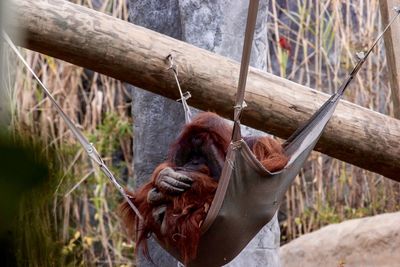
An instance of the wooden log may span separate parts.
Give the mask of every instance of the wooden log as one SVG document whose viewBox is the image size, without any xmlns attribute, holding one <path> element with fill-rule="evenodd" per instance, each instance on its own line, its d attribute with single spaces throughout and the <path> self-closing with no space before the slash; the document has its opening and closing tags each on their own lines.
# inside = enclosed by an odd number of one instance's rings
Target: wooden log
<svg viewBox="0 0 400 267">
<path fill-rule="evenodd" d="M 25 42 L 19 44 L 29 49 L 40 52 L 107 75 L 172 99 L 178 99 L 178 90 L 165 58 L 172 53 L 179 68 L 179 75 L 183 89 L 191 92 L 192 97 L 189 101 L 190 105 L 205 110 L 212 110 L 228 118 L 232 118 L 235 93 L 238 80 L 239 64 L 236 62 L 174 39 L 134 25 L 84 7 L 62 0 L 14 0 L 14 8 L 19 24 L 11 22 L 9 33 L 24 31 L 26 35 Z M 342 100 L 315 149 L 328 155 L 396 180 L 400 182 L 400 121 L 390 117 Z M 247 86 L 246 99 L 248 106 L 244 112 L 242 122 L 252 127 L 266 131 L 282 138 L 287 138 L 298 126 L 309 118 L 322 104 L 327 99 L 328 95 L 273 75 L 254 69 L 250 69 Z"/>
<path fill-rule="evenodd" d="M 387 63 L 388 61 L 389 76 L 391 89 L 391 95 L 393 106 L 394 117 L 400 120 L 400 20 L 396 20 L 393 24 L 391 28 L 385 33 L 384 37 L 386 53 Z M 386 26 L 389 22 L 396 14 L 393 10 L 394 7 L 400 7 L 400 2 L 393 0 L 380 0 L 380 9 L 382 20 L 382 24 Z"/>
</svg>

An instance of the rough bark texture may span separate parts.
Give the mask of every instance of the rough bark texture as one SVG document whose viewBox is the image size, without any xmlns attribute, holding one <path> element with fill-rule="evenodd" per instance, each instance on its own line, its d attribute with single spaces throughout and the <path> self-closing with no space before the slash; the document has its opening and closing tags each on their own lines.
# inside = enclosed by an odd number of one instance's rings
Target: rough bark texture
<svg viewBox="0 0 400 267">
<path fill-rule="evenodd" d="M 182 82 L 183 90 L 190 90 L 193 96 L 188 104 L 204 110 L 211 109 L 226 117 L 232 117 L 232 107 L 239 70 L 239 66 L 236 62 L 192 46 L 86 8 L 61 0 L 46 1 L 42 0 L 15 0 L 15 9 L 20 25 L 13 28 L 17 31 L 25 31 L 27 35 L 25 47 L 74 63 L 135 85 L 158 94 L 174 99 L 178 96 L 175 82 L 166 68 L 165 57 L 173 51 L 180 68 L 180 78 Z M 400 121 L 342 100 L 316 148 L 317 150 L 365 169 L 370 170 L 400 181 Z M 327 95 L 278 77 L 251 68 L 248 78 L 246 97 L 248 107 L 243 114 L 243 123 L 258 129 L 264 130 L 285 139 L 327 99 Z"/>
<path fill-rule="evenodd" d="M 330 225 L 312 233 L 304 235 L 282 247 L 280 253 L 283 267 L 317 267 L 321 266 L 328 267 L 336 267 L 340 266 L 351 267 L 365 266 L 363 267 L 388 266 L 399 266 L 400 258 L 400 212 L 384 214 L 365 218 L 351 220 L 338 224 Z"/>
<path fill-rule="evenodd" d="M 189 1 L 142 1 L 130 0 L 130 20 L 136 24 L 187 42 L 208 50 L 213 51 L 236 60 L 240 61 L 248 1 L 238 1 L 233 4 L 222 1 L 209 2 L 188 0 Z M 168 99 L 136 88 L 133 94 L 133 112 L 135 124 L 134 159 L 134 171 L 140 185 L 147 180 L 155 166 L 164 160 L 168 145 L 176 135 L 177 130 L 184 120 L 181 105 Z M 237 259 L 232 262 L 229 266 L 242 266 L 246 263 L 252 266 L 279 266 L 278 252 L 280 233 L 276 217 L 255 238 Z M 266 20 L 267 2 L 262 0 L 255 38 L 256 44 L 253 48 L 252 65 L 265 70 L 266 51 L 265 47 L 266 39 Z M 150 254 L 155 264 L 159 266 L 173 266 L 175 261 L 152 240 L 150 244 Z M 140 257 L 139 266 L 154 266 L 144 258 Z"/>
<path fill-rule="evenodd" d="M 384 37 L 385 42 L 386 56 L 388 64 L 391 90 L 392 95 L 391 95 L 393 106 L 394 117 L 400 120 L 400 20 L 397 19 L 394 23 L 392 27 L 387 31 Z M 399 7 L 399 1 L 391 0 L 380 0 L 380 8 L 382 19 L 383 25 L 387 25 L 389 22 L 396 14 L 393 10 L 394 7 Z"/>
<path fill-rule="evenodd" d="M 156 166 L 165 160 L 169 144 L 175 139 L 179 128 L 183 125 L 184 120 L 184 116 L 181 105 L 175 101 L 166 98 L 137 88 L 133 89 L 133 102 L 132 111 L 134 119 L 134 136 L 133 151 L 134 151 L 133 164 L 134 172 L 138 187 L 148 180 Z M 159 1 L 157 0 L 145 1 L 129 0 L 129 7 L 130 12 L 129 17 L 130 21 L 138 25 L 181 40 L 181 31 L 178 0 Z M 177 261 L 164 250 L 151 238 L 148 242 L 149 251 L 152 262 L 142 255 L 139 256 L 137 263 L 139 267 L 156 266 L 177 266 Z"/>
<path fill-rule="evenodd" d="M 237 61 L 241 61 L 241 56 L 244 37 L 245 26 L 247 17 L 248 1 L 211 1 L 189 0 L 179 0 L 182 29 L 182 39 L 198 47 L 208 50 Z M 279 260 L 278 253 L 280 234 L 279 225 L 275 216 L 246 247 L 228 266 L 279 266 Z M 267 16 L 268 0 L 261 0 L 259 10 L 251 57 L 251 65 L 257 68 L 265 70 L 267 54 L 266 46 L 267 38 Z M 255 134 L 253 130 L 247 129 L 250 134 Z"/>
</svg>

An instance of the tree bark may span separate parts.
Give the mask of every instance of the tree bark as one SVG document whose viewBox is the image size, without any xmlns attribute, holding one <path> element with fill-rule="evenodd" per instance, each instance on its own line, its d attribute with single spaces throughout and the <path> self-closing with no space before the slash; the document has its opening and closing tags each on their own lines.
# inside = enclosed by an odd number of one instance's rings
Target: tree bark
<svg viewBox="0 0 400 267">
<path fill-rule="evenodd" d="M 237 61 L 241 60 L 242 51 L 249 0 L 235 1 L 211 1 L 189 0 L 179 0 L 180 11 L 182 30 L 182 40 L 204 49 L 208 50 Z M 255 266 L 276 267 L 280 265 L 278 252 L 280 241 L 280 231 L 278 222 L 276 215 L 253 239 L 233 261 L 226 265 L 227 267 L 244 266 Z M 266 69 L 267 50 L 267 20 L 268 0 L 261 0 L 260 2 L 250 64 L 254 67 L 264 70 Z M 250 134 L 263 134 L 250 129 L 245 129 Z"/>
<path fill-rule="evenodd" d="M 156 166 L 166 160 L 168 145 L 176 138 L 178 130 L 184 124 L 184 116 L 182 106 L 177 102 L 159 95 L 136 88 L 133 88 L 133 98 L 132 113 L 134 118 L 133 167 L 135 178 L 138 187 L 147 182 Z M 181 25 L 179 11 L 178 0 L 159 1 L 155 0 L 145 1 L 129 0 L 129 18 L 131 22 L 177 39 L 181 39 Z M 155 242 L 153 238 L 147 240 L 151 261 L 140 253 L 137 259 L 137 265 L 141 267 L 164 266 L 177 266 L 178 262 Z"/>
<path fill-rule="evenodd" d="M 389 71 L 389 75 L 391 91 L 391 95 L 393 106 L 394 117 L 400 120 L 400 21 L 398 20 L 394 22 L 392 27 L 386 32 L 384 37 L 385 43 L 386 56 L 388 64 Z M 380 0 L 380 8 L 382 20 L 382 23 L 385 27 L 389 22 L 396 14 L 393 10 L 394 6 L 400 8 L 399 2 L 392 0 Z"/>
<path fill-rule="evenodd" d="M 239 70 L 239 66 L 236 62 L 193 46 L 77 5 L 61 0 L 46 1 L 42 0 L 15 0 L 14 8 L 19 19 L 19 26 L 14 24 L 12 30 L 26 31 L 26 42 L 22 45 L 30 49 L 56 57 L 130 83 L 145 89 L 172 99 L 178 99 L 175 81 L 167 69 L 166 56 L 171 53 L 175 54 L 175 59 L 180 68 L 179 76 L 184 90 L 189 90 L 192 95 L 189 104 L 204 110 L 213 110 L 226 117 L 231 117 Z M 400 121 L 342 100 L 316 147 L 318 151 L 396 180 L 400 182 Z M 246 100 L 248 107 L 244 112 L 242 122 L 250 126 L 269 132 L 285 139 L 302 123 L 307 120 L 328 97 L 327 95 L 278 77 L 251 68 L 248 77 Z"/>
<path fill-rule="evenodd" d="M 130 0 L 130 21 L 138 25 L 170 36 L 235 59 L 240 60 L 241 50 L 243 39 L 245 21 L 248 1 L 239 1 L 234 4 L 221 1 L 209 2 L 201 2 L 193 0 L 183 1 L 146 1 L 146 2 Z M 155 166 L 164 160 L 168 145 L 176 135 L 178 126 L 184 121 L 182 106 L 168 99 L 142 90 L 136 89 L 133 94 L 133 112 L 135 124 L 134 159 L 134 170 L 139 183 L 141 184 L 147 180 Z M 251 265 L 260 264 L 264 266 L 278 266 L 279 259 L 278 252 L 280 235 L 279 226 L 276 216 L 229 266 L 243 266 L 244 262 Z M 261 2 L 259 18 L 255 40 L 258 45 L 253 47 L 252 65 L 260 68 L 265 69 L 266 51 L 265 47 L 266 39 L 266 22 L 267 0 Z M 156 265 L 169 266 L 174 265 L 174 260 L 151 240 L 149 245 L 151 257 Z M 139 266 L 153 266 L 142 255 L 139 259 Z M 235 27 L 239 25 L 244 27 Z"/>
</svg>

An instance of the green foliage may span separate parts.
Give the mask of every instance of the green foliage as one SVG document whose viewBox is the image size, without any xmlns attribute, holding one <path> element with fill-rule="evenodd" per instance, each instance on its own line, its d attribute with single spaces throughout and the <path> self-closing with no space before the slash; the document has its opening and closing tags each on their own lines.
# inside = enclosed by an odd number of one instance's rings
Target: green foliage
<svg viewBox="0 0 400 267">
<path fill-rule="evenodd" d="M 128 138 L 129 139 L 132 135 L 132 125 L 131 121 L 123 117 L 122 118 L 116 113 L 107 113 L 102 123 L 98 125 L 97 129 L 93 134 L 89 135 L 89 141 L 96 144 L 98 152 L 102 154 L 108 154 L 108 153 L 116 150 L 120 145 L 120 141 Z"/>
<path fill-rule="evenodd" d="M 18 196 L 0 182 L 0 188 L 3 198 L 0 204 L 9 203 L 18 207 L 15 236 L 15 246 L 20 266 L 127 266 L 133 264 L 135 244 L 129 240 L 120 224 L 116 211 L 121 198 L 105 176 L 97 171 L 37 85 L 21 66 L 17 65 L 12 75 L 16 80 L 11 91 L 11 127 L 20 134 L 41 141 L 49 172 L 49 176 L 45 183 L 32 189 L 29 183 L 13 187 L 20 188 L 27 184 L 30 189 L 19 202 L 9 197 Z M 365 32 L 354 32 L 355 25 L 343 17 L 342 9 L 349 9 L 352 1 L 337 2 L 323 1 L 297 1 L 298 12 L 282 10 L 291 20 L 287 23 L 277 20 L 275 11 L 270 14 L 269 31 L 288 38 L 292 44 L 291 52 L 283 51 L 278 47 L 272 48 L 278 55 L 281 75 L 299 83 L 308 85 L 314 80 L 318 88 L 326 92 L 333 92 L 348 68 L 352 67 L 352 56 L 376 35 L 378 1 L 373 0 L 356 14 Z M 400 186 L 381 177 L 319 154 L 313 153 L 308 165 L 288 192 L 286 202 L 282 205 L 289 219 L 282 224 L 283 240 L 289 240 L 329 224 L 360 217 L 399 210 Z M 133 177 L 131 167 L 132 125 L 125 86 L 117 81 L 97 74 L 86 75 L 83 69 L 43 55 L 24 51 L 28 62 L 36 62 L 35 68 L 45 83 L 55 94 L 56 100 L 72 119 L 89 137 L 114 173 L 119 174 L 126 169 L 128 178 Z M 373 109 L 390 113 L 390 105 L 381 107 L 381 103 L 387 103 L 389 91 L 387 84 L 384 54 L 381 45 L 376 48 L 376 57 L 368 68 L 361 73 L 360 80 L 348 94 L 346 99 Z M 101 10 L 126 20 L 127 15 L 126 2 L 105 1 Z M 299 30 L 295 34 L 295 39 L 291 40 L 289 35 L 290 23 L 296 24 Z M 24 170 L 15 168 L 9 181 L 23 175 Z M 73 0 L 75 3 L 87 5 L 90 1 Z M 286 73 L 289 63 L 293 64 L 292 72 Z M 315 10 L 319 12 L 313 20 L 310 15 Z M 116 151 L 121 154 L 120 161 L 116 160 Z M 3 229 L 10 227 L 1 225 Z"/>
<path fill-rule="evenodd" d="M 84 183 L 78 184 L 79 173 L 86 171 L 88 161 L 87 157 L 81 156 L 82 148 L 77 144 L 63 145 L 54 153 L 41 153 L 42 162 L 46 163 L 46 182 L 39 187 L 33 188 L 27 184 L 17 184 L 12 188 L 28 188 L 19 201 L 19 206 L 14 229 L 16 255 L 19 266 L 88 266 L 87 261 L 91 256 L 98 253 L 99 260 L 105 257 L 99 251 L 109 248 L 101 248 L 116 240 L 120 247 L 129 247 L 120 232 L 109 239 L 108 234 L 114 228 L 113 223 L 119 223 L 117 217 L 112 213 L 117 210 L 119 198 L 106 196 L 115 196 L 117 192 L 102 173 L 88 173 Z M 121 142 L 131 138 L 130 125 L 128 118 L 121 118 L 112 112 L 105 116 L 103 123 L 97 126 L 91 138 L 98 144 L 102 155 L 111 155 Z M 7 153 L 7 158 L 15 160 L 13 168 L 5 174 L 13 174 L 13 177 L 5 180 L 16 181 L 15 177 L 23 177 L 29 174 L 33 177 L 37 177 L 30 166 L 23 168 L 19 167 L 20 162 Z M 119 173 L 124 166 L 111 166 L 115 173 Z M 124 249 L 125 254 L 133 256 L 133 250 L 131 246 L 131 250 Z M 60 168 L 56 161 L 65 163 L 69 167 Z M 86 207 L 86 214 L 78 212 L 82 207 Z M 13 190 L 9 194 L 3 193 L 5 197 L 13 196 Z M 70 217 L 71 212 L 75 213 L 75 218 Z M 81 219 L 86 220 L 86 224 L 82 225 Z M 10 187 L 2 186 L 2 190 Z M 18 160 L 21 154 L 18 150 Z M 0 203 L 10 203 L 5 200 Z M 26 160 L 22 161 L 26 165 Z"/>
<path fill-rule="evenodd" d="M 56 165 L 43 151 L 43 146 L 30 138 L 22 137 L 15 133 L 13 134 L 1 134 L 0 139 L 0 167 L 1 171 L 0 188 L 0 216 L 2 219 L 0 223 L 0 239 L 2 244 L 6 240 L 9 253 L 6 257 L 6 261 L 5 266 L 12 266 L 17 263 L 20 266 L 58 266 L 62 258 L 60 252 L 60 244 L 54 243 L 55 231 L 49 208 L 52 197 L 51 189 L 54 185 L 54 180 L 49 179 Z"/>
</svg>

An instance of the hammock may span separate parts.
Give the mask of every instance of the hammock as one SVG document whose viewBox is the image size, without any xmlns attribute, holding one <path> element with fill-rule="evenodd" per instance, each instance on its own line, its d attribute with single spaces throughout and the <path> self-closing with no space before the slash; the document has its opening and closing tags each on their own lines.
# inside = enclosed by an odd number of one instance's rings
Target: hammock
<svg viewBox="0 0 400 267">
<path fill-rule="evenodd" d="M 358 72 L 372 50 L 383 35 L 400 13 L 396 10 L 397 14 L 387 26 L 366 53 L 358 53 L 359 61 L 335 94 L 333 94 L 311 118 L 308 122 L 293 133 L 283 145 L 285 154 L 289 157 L 289 161 L 283 170 L 271 173 L 258 161 L 242 137 L 240 127 L 240 113 L 245 106 L 244 99 L 245 88 L 258 7 L 258 0 L 250 0 L 237 95 L 235 109 L 233 134 L 215 196 L 202 227 L 202 236 L 200 241 L 196 258 L 187 265 L 188 267 L 219 266 L 225 265 L 235 258 L 253 238 L 273 217 L 277 211 L 289 187 L 297 175 L 321 136 L 325 127 L 332 116 L 338 103 L 349 84 Z M 166 250 L 179 259 L 179 254 L 175 249 L 161 244 Z M 184 102 L 185 118 L 189 118 L 186 107 Z"/>
<path fill-rule="evenodd" d="M 284 169 L 271 173 L 258 161 L 242 138 L 240 128 L 240 115 L 245 105 L 244 96 L 252 42 L 258 8 L 258 0 L 250 0 L 236 103 L 235 108 L 232 141 L 228 149 L 226 158 L 215 196 L 201 230 L 202 234 L 196 259 L 189 263 L 187 267 L 219 266 L 229 263 L 272 218 L 278 209 L 288 188 L 300 170 L 319 139 L 345 90 L 377 43 L 389 27 L 400 14 L 400 9 L 396 9 L 397 13 L 365 54 L 359 54 L 359 61 L 336 93 L 330 97 L 305 125 L 299 128 L 284 144 L 284 152 L 290 159 Z M 48 90 L 24 59 L 7 34 L 3 31 L 3 38 L 25 65 L 40 85 L 70 129 L 92 159 L 100 168 L 120 192 L 140 219 L 142 218 L 138 210 L 128 197 L 111 172 L 104 163 L 94 147 L 81 133 L 57 103 Z M 172 59 L 168 57 L 171 61 L 171 68 L 174 72 L 181 96 L 181 100 L 184 108 L 186 122 L 190 122 L 190 111 L 186 102 L 187 97 L 182 92 L 177 77 L 177 71 L 174 67 Z M 167 247 L 161 243 L 166 250 L 179 259 L 179 253 L 172 247 Z"/>
</svg>

